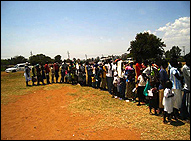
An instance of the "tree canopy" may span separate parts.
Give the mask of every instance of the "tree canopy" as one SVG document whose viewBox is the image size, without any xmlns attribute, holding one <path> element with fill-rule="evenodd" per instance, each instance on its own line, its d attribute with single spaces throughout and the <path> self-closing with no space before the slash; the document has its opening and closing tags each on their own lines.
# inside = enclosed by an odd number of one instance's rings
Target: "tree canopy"
<svg viewBox="0 0 191 141">
<path fill-rule="evenodd" d="M 55 61 L 56 62 L 61 63 L 62 62 L 61 57 L 61 55 L 57 55 L 54 57 Z"/>
<path fill-rule="evenodd" d="M 168 58 L 179 58 L 181 54 L 181 49 L 177 46 L 173 46 L 171 49 L 166 51 L 165 53 L 165 57 Z"/>
<path fill-rule="evenodd" d="M 140 33 L 136 35 L 135 40 L 134 40 L 130 42 L 130 46 L 127 51 L 130 51 L 130 55 L 136 60 L 139 59 L 143 60 L 155 58 L 161 58 L 163 55 L 164 51 L 163 47 L 167 47 L 166 46 L 161 40 L 163 40 L 154 35 L 147 32 L 145 33 Z"/>
<path fill-rule="evenodd" d="M 30 57 L 29 58 L 29 62 L 32 64 L 40 64 L 44 65 L 48 60 L 49 63 L 53 63 L 55 61 L 48 56 L 41 54 L 36 54 L 38 55 L 34 55 Z"/>
</svg>

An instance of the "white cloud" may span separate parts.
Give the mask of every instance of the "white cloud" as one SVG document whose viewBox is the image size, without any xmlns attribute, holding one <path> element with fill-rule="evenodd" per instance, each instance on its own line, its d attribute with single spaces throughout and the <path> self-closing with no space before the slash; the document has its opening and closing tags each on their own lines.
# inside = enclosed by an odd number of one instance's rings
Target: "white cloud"
<svg viewBox="0 0 191 141">
<path fill-rule="evenodd" d="M 186 46 L 187 53 L 190 52 L 190 17 L 182 17 L 178 19 L 176 19 L 174 23 L 168 23 L 163 27 L 158 28 L 156 31 L 157 32 L 161 32 L 163 33 L 162 38 L 165 43 L 167 46 L 168 47 L 167 50 L 171 48 L 173 46 L 180 46 L 178 47 Z"/>
</svg>

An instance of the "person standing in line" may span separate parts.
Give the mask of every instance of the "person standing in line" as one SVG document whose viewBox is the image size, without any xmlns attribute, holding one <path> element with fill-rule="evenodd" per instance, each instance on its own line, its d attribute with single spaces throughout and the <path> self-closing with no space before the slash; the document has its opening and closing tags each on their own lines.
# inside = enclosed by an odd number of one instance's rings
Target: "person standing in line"
<svg viewBox="0 0 191 141">
<path fill-rule="evenodd" d="M 40 81 L 41 78 L 40 71 L 39 64 L 36 64 L 37 77 L 37 85 L 41 85 L 40 84 L 41 79 Z"/>
<path fill-rule="evenodd" d="M 88 79 L 89 69 L 89 63 L 87 62 L 85 63 L 85 67 L 86 79 L 86 87 L 89 83 L 88 84 L 89 77 Z"/>
<path fill-rule="evenodd" d="M 85 85 L 85 80 L 84 75 L 85 73 L 85 69 L 81 61 L 79 64 L 79 70 L 78 77 L 78 81 L 82 87 L 83 86 Z"/>
<path fill-rule="evenodd" d="M 54 62 L 54 68 L 56 80 L 56 83 L 58 83 L 59 73 L 59 65 L 57 61 L 55 64 Z"/>
<path fill-rule="evenodd" d="M 150 81 L 150 89 L 148 91 L 149 103 L 149 107 L 150 113 L 149 114 L 153 115 L 152 110 L 153 108 L 154 110 L 154 114 L 157 115 L 158 101 L 157 103 L 158 97 L 158 89 L 157 89 L 155 81 L 153 79 L 153 78 L 147 81 Z"/>
<path fill-rule="evenodd" d="M 108 90 L 108 91 L 112 96 L 113 82 L 113 76 L 112 65 L 110 60 L 107 60 L 107 64 L 105 65 L 107 68 L 106 78 Z"/>
<path fill-rule="evenodd" d="M 33 86 L 36 84 L 33 84 L 37 81 L 37 77 L 36 79 L 37 74 L 35 64 L 33 62 L 32 67 L 32 80 Z"/>
<path fill-rule="evenodd" d="M 131 99 L 132 99 L 136 96 L 134 96 L 132 91 L 135 86 L 135 71 L 133 67 L 133 62 L 129 62 L 126 67 L 125 70 L 125 74 L 127 75 L 126 82 L 126 98 Z"/>
<path fill-rule="evenodd" d="M 61 78 L 60 82 L 63 83 L 65 82 L 65 78 L 67 69 L 68 67 L 66 63 L 66 60 L 64 60 L 61 67 Z"/>
<path fill-rule="evenodd" d="M 50 84 L 49 75 L 50 69 L 48 63 L 48 61 L 47 61 L 44 67 L 45 68 L 45 72 L 47 81 L 47 84 Z"/>
<path fill-rule="evenodd" d="M 168 81 L 165 82 L 164 93 L 163 100 L 164 110 L 163 119 L 163 123 L 167 124 L 165 123 L 167 123 L 166 117 L 168 117 L 169 122 L 171 119 L 171 118 L 173 111 L 174 94 L 174 92 L 172 90 L 172 82 L 168 80 Z"/>
<path fill-rule="evenodd" d="M 184 83 L 185 81 L 183 90 L 184 92 L 182 102 L 181 108 L 180 110 L 180 114 L 183 119 L 189 119 L 190 117 L 190 53 L 186 55 L 185 54 L 184 60 L 185 58 L 186 63 L 182 68 L 183 75 L 184 79 Z"/>
<path fill-rule="evenodd" d="M 169 77 L 167 73 L 166 69 L 168 65 L 168 64 L 167 60 L 163 59 L 161 63 L 159 74 L 159 81 L 160 83 L 158 88 L 159 90 L 159 114 L 162 114 L 164 107 L 162 103 L 164 95 L 164 90 L 166 82 L 169 80 Z"/>
<path fill-rule="evenodd" d="M 123 66 L 123 61 L 122 60 L 118 60 L 117 63 L 117 72 L 119 77 L 122 78 Z"/>
<path fill-rule="evenodd" d="M 54 77 L 55 73 L 53 65 L 51 63 L 50 68 L 51 75 L 52 83 L 54 83 Z"/>
<path fill-rule="evenodd" d="M 143 68 L 141 64 L 141 59 L 137 59 L 136 62 L 135 67 L 136 79 L 138 79 L 138 76 L 141 75 L 141 71 L 140 73 L 141 68 Z"/>
<path fill-rule="evenodd" d="M 101 80 L 101 88 L 102 90 L 106 90 L 107 85 L 106 80 L 106 74 L 107 70 L 105 64 L 107 63 L 104 62 L 102 66 Z"/>
<path fill-rule="evenodd" d="M 125 94 L 126 86 L 126 82 L 125 77 L 121 77 L 123 78 L 120 78 L 119 87 L 119 94 L 120 98 L 118 99 L 123 100 L 121 99 L 125 100 Z"/>
<path fill-rule="evenodd" d="M 145 88 L 146 84 L 145 76 L 144 78 L 142 73 L 143 71 L 143 69 L 141 69 L 140 72 L 140 74 L 137 79 L 137 84 L 138 84 L 136 88 L 137 90 L 138 99 L 139 99 L 137 106 L 138 106 L 142 105 L 139 103 L 142 101 L 143 103 L 144 97 L 143 92 Z"/>
<path fill-rule="evenodd" d="M 40 66 L 42 77 L 42 81 L 43 85 L 45 85 L 44 80 L 45 79 L 46 79 L 44 68 L 42 63 L 41 62 Z"/>
<path fill-rule="evenodd" d="M 30 75 L 30 67 L 29 69 L 28 64 L 30 63 L 26 62 L 24 72 L 24 74 L 26 82 L 26 86 L 29 86 L 28 82 L 31 80 Z"/>
<path fill-rule="evenodd" d="M 174 93 L 174 103 L 173 108 L 174 106 L 173 112 L 175 120 L 177 120 L 179 115 L 179 111 L 181 107 L 182 101 L 182 90 L 181 92 L 182 86 L 181 81 L 183 80 L 181 76 L 180 75 L 180 71 L 179 73 L 177 66 L 178 68 L 178 63 L 176 58 L 172 58 L 170 62 L 171 66 L 172 66 L 170 70 L 170 80 L 172 83 L 172 90 Z"/>
<path fill-rule="evenodd" d="M 61 70 L 61 76 L 60 83 L 63 83 L 64 81 L 65 71 L 63 66 L 64 64 L 64 62 L 63 62 L 60 68 Z"/>
<path fill-rule="evenodd" d="M 97 65 L 97 70 L 96 68 L 97 72 L 97 73 L 96 77 L 97 75 L 96 80 L 96 88 L 98 88 L 98 90 L 101 86 L 101 78 L 102 74 L 101 76 L 102 72 L 102 67 L 100 63 Z"/>
</svg>

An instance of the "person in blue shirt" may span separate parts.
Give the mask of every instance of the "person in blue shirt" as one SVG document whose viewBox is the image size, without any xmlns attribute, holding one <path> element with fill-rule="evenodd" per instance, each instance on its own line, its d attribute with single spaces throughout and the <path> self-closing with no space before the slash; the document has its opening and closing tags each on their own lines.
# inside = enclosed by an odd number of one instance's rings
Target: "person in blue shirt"
<svg viewBox="0 0 191 141">
<path fill-rule="evenodd" d="M 165 110 L 163 110 L 164 107 L 162 103 L 164 95 L 165 84 L 169 79 L 168 73 L 167 73 L 166 69 L 168 66 L 168 61 L 164 59 L 163 59 L 161 63 L 159 74 L 159 81 L 160 83 L 158 88 L 159 92 L 159 114 L 163 114 L 161 113 Z"/>
</svg>

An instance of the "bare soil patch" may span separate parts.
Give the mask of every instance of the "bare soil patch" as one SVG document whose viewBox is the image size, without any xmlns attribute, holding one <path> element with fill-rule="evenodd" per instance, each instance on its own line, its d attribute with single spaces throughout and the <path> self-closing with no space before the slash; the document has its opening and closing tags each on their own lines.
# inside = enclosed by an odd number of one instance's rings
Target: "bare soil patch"
<svg viewBox="0 0 191 141">
<path fill-rule="evenodd" d="M 20 97 L 16 102 L 12 102 L 5 105 L 1 104 L 1 140 L 140 140 L 140 132 L 136 129 L 120 128 L 108 126 L 105 126 L 100 129 L 98 128 L 91 128 L 98 122 L 103 118 L 103 115 L 90 113 L 86 112 L 82 114 L 70 111 L 68 106 L 75 97 L 67 93 L 75 93 L 75 89 L 71 89 L 70 87 L 64 87 L 57 89 L 51 89 L 53 85 L 49 85 L 50 89 L 42 90 L 38 90 L 32 93 L 26 95 L 18 96 Z M 115 118 L 116 121 L 121 119 Z"/>
</svg>

